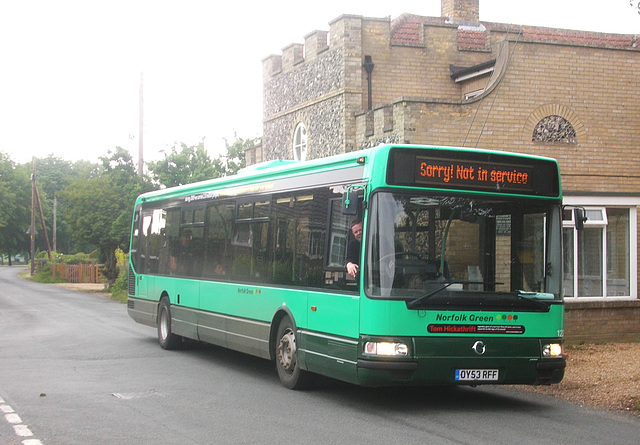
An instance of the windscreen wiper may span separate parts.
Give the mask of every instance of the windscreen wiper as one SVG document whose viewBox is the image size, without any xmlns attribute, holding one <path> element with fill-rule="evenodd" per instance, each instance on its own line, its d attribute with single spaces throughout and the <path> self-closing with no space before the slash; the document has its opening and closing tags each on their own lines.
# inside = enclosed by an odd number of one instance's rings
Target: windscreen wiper
<svg viewBox="0 0 640 445">
<path fill-rule="evenodd" d="M 455 281 L 440 282 L 436 282 L 442 284 L 442 286 L 423 295 L 411 301 L 407 302 L 407 307 L 410 309 L 416 309 L 423 302 L 435 295 L 446 289 L 450 286 L 454 284 L 484 284 L 481 282 L 476 282 L 453 280 Z"/>
<path fill-rule="evenodd" d="M 540 299 L 540 295 L 544 295 L 543 299 L 548 300 L 553 299 L 553 295 L 551 298 L 545 296 L 548 294 L 542 294 L 535 292 L 530 292 L 519 290 L 514 293 L 508 293 L 509 296 L 516 298 L 521 301 L 525 301 L 529 303 L 533 306 L 540 308 L 547 308 L 547 305 Z"/>
<path fill-rule="evenodd" d="M 492 282 L 474 281 L 452 280 L 454 281 L 438 282 L 442 284 L 442 286 L 419 297 L 413 300 L 407 302 L 407 309 L 415 309 L 419 307 L 422 303 L 430 298 L 435 295 L 446 289 L 450 286 L 454 284 L 460 284 L 464 285 L 475 284 L 480 284 L 484 285 L 488 284 L 495 285 L 500 285 L 505 283 L 499 282 Z M 527 298 L 521 297 L 525 299 Z"/>
</svg>

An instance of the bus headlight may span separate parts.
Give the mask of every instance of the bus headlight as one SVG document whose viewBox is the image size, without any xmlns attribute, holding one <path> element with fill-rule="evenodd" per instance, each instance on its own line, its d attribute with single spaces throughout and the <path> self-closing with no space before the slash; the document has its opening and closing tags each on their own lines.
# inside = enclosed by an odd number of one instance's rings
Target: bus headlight
<svg viewBox="0 0 640 445">
<path fill-rule="evenodd" d="M 563 355 L 563 352 L 562 345 L 557 343 L 553 343 L 551 344 L 547 344 L 543 345 L 542 353 L 543 357 L 559 357 Z"/>
<path fill-rule="evenodd" d="M 383 342 L 366 342 L 364 345 L 364 354 L 368 355 L 387 356 L 408 356 L 408 347 L 405 343 Z"/>
</svg>

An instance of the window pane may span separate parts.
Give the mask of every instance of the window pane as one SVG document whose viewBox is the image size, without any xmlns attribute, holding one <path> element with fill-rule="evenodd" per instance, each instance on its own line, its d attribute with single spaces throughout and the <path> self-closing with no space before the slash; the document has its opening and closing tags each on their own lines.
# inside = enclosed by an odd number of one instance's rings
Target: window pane
<svg viewBox="0 0 640 445">
<path fill-rule="evenodd" d="M 599 209 L 587 209 L 586 212 L 587 221 L 592 223 L 603 222 L 604 220 L 603 210 Z"/>
<path fill-rule="evenodd" d="M 578 233 L 578 250 L 579 254 L 578 265 L 578 296 L 585 297 L 603 296 L 603 273 L 602 269 L 603 255 L 602 249 L 603 239 L 603 229 L 599 228 L 586 228 Z"/>
<path fill-rule="evenodd" d="M 180 233 L 180 242 L 177 269 L 177 274 L 183 276 L 199 277 L 202 270 L 203 248 L 203 227 L 182 227 Z"/>
<path fill-rule="evenodd" d="M 347 217 L 341 213 L 341 202 L 338 200 L 331 200 L 331 222 L 329 238 L 330 240 L 328 262 L 328 266 L 333 267 L 344 267 L 345 261 L 347 241 L 349 230 Z"/>
<path fill-rule="evenodd" d="M 149 242 L 151 227 L 152 217 L 149 213 L 149 215 L 143 215 L 142 226 L 142 236 L 140 252 L 140 263 L 139 270 L 145 273 L 149 273 L 148 266 L 148 258 Z"/>
<path fill-rule="evenodd" d="M 150 231 L 149 245 L 148 258 L 148 273 L 158 273 L 160 252 L 161 248 L 165 241 L 166 211 L 162 209 L 153 209 L 152 224 Z"/>
<path fill-rule="evenodd" d="M 544 291 L 544 280 L 545 254 L 544 250 L 545 242 L 545 214 L 529 214 L 524 216 L 523 221 L 523 234 L 522 241 L 516 245 L 518 258 L 521 264 L 522 282 L 523 290 L 539 292 Z"/>
<path fill-rule="evenodd" d="M 485 299 L 493 299 L 498 291 L 508 306 L 514 305 L 514 294 L 520 295 L 521 291 L 560 294 L 560 279 L 553 281 L 545 275 L 546 255 L 545 246 L 556 250 L 548 256 L 559 263 L 561 247 L 558 242 L 547 246 L 547 222 L 555 219 L 555 228 L 558 232 L 552 239 L 559 240 L 560 210 L 543 203 L 531 203 L 525 207 L 519 202 L 479 198 L 376 193 L 370 201 L 371 214 L 367 234 L 365 277 L 366 291 L 373 297 L 405 298 L 411 295 L 435 305 L 462 305 L 472 301 L 485 304 Z M 560 264 L 550 264 L 548 270 L 560 270 Z M 495 299 L 489 304 L 498 304 Z"/>
<path fill-rule="evenodd" d="M 629 211 L 626 209 L 613 209 L 609 208 L 607 211 L 608 220 L 607 233 L 607 296 L 630 296 L 630 291 L 629 228 Z"/>
<path fill-rule="evenodd" d="M 306 127 L 302 124 L 298 124 L 295 131 L 294 138 L 293 150 L 294 154 L 294 159 L 300 161 L 306 160 L 307 144 L 307 136 Z"/>
<path fill-rule="evenodd" d="M 166 218 L 166 230 L 165 228 L 166 238 L 165 242 L 161 247 L 161 251 L 160 256 L 163 260 L 159 266 L 159 272 L 172 275 L 177 274 L 178 261 L 180 245 L 179 231 L 180 227 L 180 215 L 181 213 L 179 208 L 172 208 L 167 209 Z M 168 262 L 164 261 L 168 258 Z"/>
<path fill-rule="evenodd" d="M 250 203 L 238 204 L 237 217 L 238 220 L 249 220 L 253 218 L 253 202 L 248 202 Z"/>
<path fill-rule="evenodd" d="M 332 236 L 330 250 L 330 266 L 340 266 L 344 263 L 344 259 L 346 255 L 346 234 L 333 233 Z"/>
<path fill-rule="evenodd" d="M 269 217 L 270 201 L 271 200 L 264 200 L 260 201 L 256 201 L 254 205 L 254 213 L 253 218 L 256 219 L 267 218 Z"/>
<path fill-rule="evenodd" d="M 203 277 L 225 278 L 232 262 L 230 261 L 231 251 L 229 243 L 233 218 L 233 204 L 229 202 L 213 204 L 208 210 L 207 225 L 205 245 L 205 256 L 203 270 Z"/>
<path fill-rule="evenodd" d="M 574 282 L 574 228 L 565 228 L 563 231 L 564 277 L 563 285 L 565 297 L 575 297 Z"/>
<path fill-rule="evenodd" d="M 205 208 L 201 207 L 203 208 L 194 209 L 193 216 L 193 223 L 202 223 L 204 222 L 205 212 Z"/>
</svg>

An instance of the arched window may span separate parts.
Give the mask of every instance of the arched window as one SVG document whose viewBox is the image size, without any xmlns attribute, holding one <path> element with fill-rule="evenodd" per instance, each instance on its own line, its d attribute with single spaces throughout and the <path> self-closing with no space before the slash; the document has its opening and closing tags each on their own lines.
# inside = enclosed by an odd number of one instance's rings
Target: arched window
<svg viewBox="0 0 640 445">
<path fill-rule="evenodd" d="M 297 161 L 305 161 L 307 156 L 307 129 L 303 123 L 299 123 L 296 128 L 294 134 L 294 140 L 293 147 L 294 159 Z"/>
<path fill-rule="evenodd" d="M 534 129 L 532 137 L 532 141 L 543 142 L 550 142 L 573 143 L 577 142 L 576 132 L 571 123 L 561 116 L 555 115 L 551 115 L 540 120 Z"/>
</svg>

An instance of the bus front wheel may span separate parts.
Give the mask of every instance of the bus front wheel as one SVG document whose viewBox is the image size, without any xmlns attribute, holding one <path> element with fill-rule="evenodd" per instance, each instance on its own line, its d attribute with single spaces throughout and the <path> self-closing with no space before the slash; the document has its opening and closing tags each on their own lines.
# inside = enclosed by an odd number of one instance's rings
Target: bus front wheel
<svg viewBox="0 0 640 445">
<path fill-rule="evenodd" d="M 284 317 L 280 322 L 277 333 L 276 356 L 276 366 L 281 383 L 287 388 L 292 389 L 302 389 L 309 385 L 310 376 L 308 372 L 300 368 L 297 351 L 296 337 L 292 321 L 288 317 Z"/>
<path fill-rule="evenodd" d="M 170 304 L 167 298 L 163 298 L 160 302 L 158 312 L 158 324 L 157 322 L 158 339 L 161 347 L 166 350 L 170 350 L 179 349 L 182 344 L 182 337 L 172 333 L 171 330 L 171 317 Z"/>
</svg>

